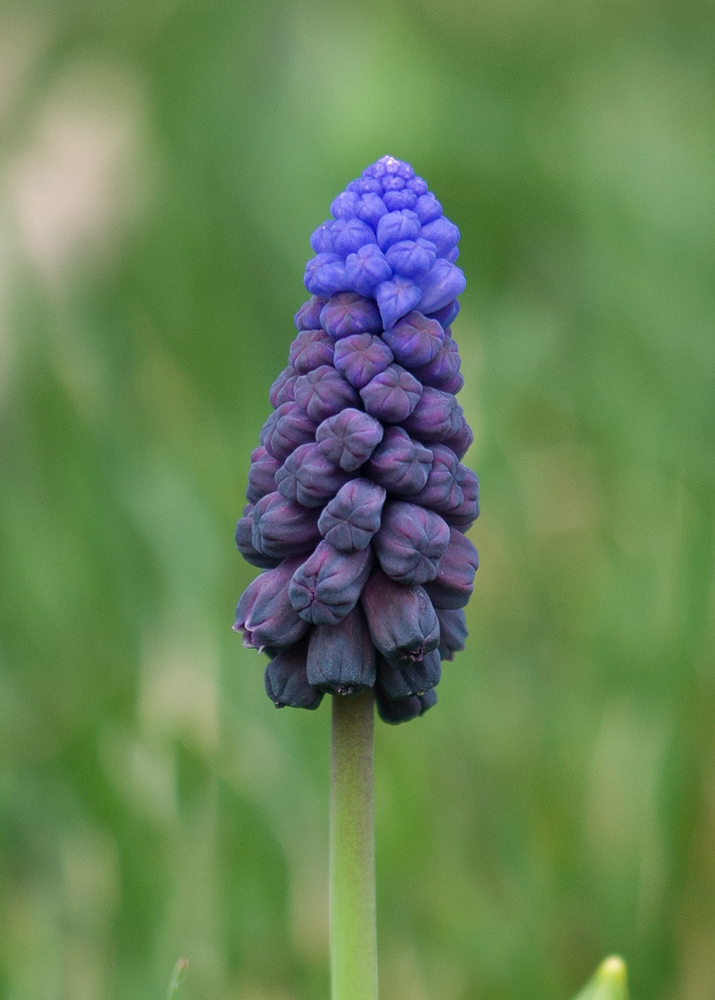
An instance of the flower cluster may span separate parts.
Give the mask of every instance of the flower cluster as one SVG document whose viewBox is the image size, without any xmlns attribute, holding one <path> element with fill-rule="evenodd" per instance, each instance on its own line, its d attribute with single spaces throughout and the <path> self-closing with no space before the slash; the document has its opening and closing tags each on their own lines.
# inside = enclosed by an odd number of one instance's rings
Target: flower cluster
<svg viewBox="0 0 715 1000">
<path fill-rule="evenodd" d="M 415 718 L 435 703 L 442 662 L 462 648 L 467 633 L 463 608 L 470 597 L 478 561 L 475 548 L 464 533 L 478 516 L 478 479 L 461 461 L 473 439 L 456 396 L 463 384 L 458 349 L 450 328 L 465 281 L 456 261 L 459 232 L 443 215 L 438 201 L 407 163 L 384 156 L 332 202 L 330 219 L 310 239 L 317 256 L 307 265 L 305 283 L 312 295 L 295 316 L 298 335 L 290 349 L 288 366 L 270 387 L 273 411 L 261 430 L 260 446 L 252 453 L 246 507 L 236 530 L 237 547 L 248 561 L 264 570 L 239 599 L 235 628 L 243 632 L 245 646 L 269 653 L 265 690 L 277 706 L 317 708 L 325 692 L 341 696 L 374 686 L 380 717 L 393 724 Z"/>
</svg>

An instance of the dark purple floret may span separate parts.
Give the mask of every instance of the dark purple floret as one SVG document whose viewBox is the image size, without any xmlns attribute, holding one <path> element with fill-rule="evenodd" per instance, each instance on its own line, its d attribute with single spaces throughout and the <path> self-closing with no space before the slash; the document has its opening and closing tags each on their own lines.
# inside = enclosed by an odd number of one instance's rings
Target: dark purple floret
<svg viewBox="0 0 715 1000">
<path fill-rule="evenodd" d="M 322 453 L 317 443 L 307 443 L 299 447 L 289 456 L 276 474 L 276 485 L 279 492 L 285 497 L 307 507 L 319 507 L 324 505 L 348 479 L 348 474 L 344 472 Z"/>
<path fill-rule="evenodd" d="M 355 606 L 372 567 L 372 555 L 369 547 L 349 553 L 340 552 L 324 539 L 319 544 L 310 558 L 296 569 L 290 583 L 289 592 L 291 604 L 304 621 L 314 624 L 338 624 Z"/>
<path fill-rule="evenodd" d="M 413 411 L 417 405 L 423 390 L 418 380 L 398 364 L 391 364 L 382 372 L 377 375 L 365 386 L 360 391 L 360 396 L 367 412 L 385 423 L 399 423 L 405 420 Z"/>
<path fill-rule="evenodd" d="M 450 544 L 450 529 L 440 516 L 427 508 L 401 501 L 390 501 L 385 506 L 381 526 L 374 539 L 375 554 L 384 572 L 394 580 L 407 586 L 424 584 L 436 578 L 441 559 Z"/>
<path fill-rule="evenodd" d="M 369 459 L 377 445 L 382 441 L 384 431 L 380 422 L 363 411 L 352 408 L 348 408 L 322 422 L 316 432 L 316 439 L 322 452 L 336 465 L 347 472 L 355 471 Z"/>
<path fill-rule="evenodd" d="M 318 625 L 311 630 L 307 662 L 307 676 L 309 683 L 322 690 L 348 695 L 374 686 L 376 674 L 376 651 L 372 644 L 363 613 L 358 604 L 336 625 Z"/>
<path fill-rule="evenodd" d="M 335 548 L 343 552 L 366 549 L 373 537 L 380 527 L 382 510 L 386 496 L 385 489 L 366 479 L 354 479 L 344 485 L 321 513 L 318 526 L 323 537 Z"/>
<path fill-rule="evenodd" d="M 394 360 L 393 353 L 381 337 L 368 334 L 351 335 L 340 340 L 335 344 L 334 363 L 336 368 L 356 389 L 362 389 L 376 375 L 384 371 Z"/>
<path fill-rule="evenodd" d="M 331 217 L 317 226 L 309 240 L 315 256 L 306 264 L 305 283 L 312 296 L 294 315 L 298 334 L 290 348 L 288 365 L 271 386 L 269 397 L 274 409 L 261 430 L 259 447 L 251 454 L 246 506 L 236 528 L 236 544 L 246 560 L 264 570 L 239 600 L 235 627 L 244 633 L 244 645 L 264 650 L 272 658 L 265 675 L 266 692 L 277 706 L 316 708 L 326 691 L 337 698 L 373 686 L 380 716 L 392 725 L 418 717 L 435 703 L 441 660 L 450 660 L 464 645 L 466 626 L 463 608 L 472 592 L 477 552 L 464 534 L 478 514 L 478 479 L 459 462 L 474 439 L 455 396 L 463 386 L 458 348 L 449 328 L 458 313 L 465 277 L 457 265 L 459 232 L 428 187 L 408 164 L 387 155 L 364 170 L 331 204 Z"/>
<path fill-rule="evenodd" d="M 295 401 L 304 411 L 311 420 L 319 423 L 345 408 L 357 405 L 360 401 L 356 390 L 332 366 L 324 365 L 297 378 L 294 390 Z"/>
<path fill-rule="evenodd" d="M 367 467 L 367 472 L 374 481 L 392 493 L 400 495 L 409 495 L 417 493 L 425 487 L 432 463 L 432 451 L 411 438 L 402 427 L 391 426 L 387 428 L 382 443 L 374 450 Z"/>
<path fill-rule="evenodd" d="M 364 297 L 354 292 L 345 292 L 331 298 L 322 309 L 320 317 L 323 329 L 335 340 L 356 334 L 380 332 L 382 328 L 380 315 L 373 300 Z"/>
</svg>

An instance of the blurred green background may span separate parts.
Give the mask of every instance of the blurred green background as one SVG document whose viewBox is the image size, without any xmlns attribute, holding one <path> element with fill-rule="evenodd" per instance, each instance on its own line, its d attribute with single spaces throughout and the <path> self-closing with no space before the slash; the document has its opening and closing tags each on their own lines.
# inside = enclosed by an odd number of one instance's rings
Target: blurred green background
<svg viewBox="0 0 715 1000">
<path fill-rule="evenodd" d="M 345 184 L 385 152 L 412 161 L 462 230 L 461 260 L 469 284 L 455 328 L 468 383 L 460 397 L 477 437 L 467 458 L 482 480 L 483 514 L 470 534 L 482 553 L 466 651 L 445 669 L 438 707 L 422 720 L 377 733 L 378 894 L 382 995 L 388 1000 L 567 1000 L 610 950 L 626 956 L 636 999 L 699 1000 L 715 996 L 715 627 L 714 623 L 715 429 L 715 96 L 712 3 L 521 0 L 358 2 L 346 8 L 315 0 L 262 3 L 24 1 L 0 7 L 0 996 L 5 1000 L 146 1000 L 163 997 L 175 958 L 189 956 L 186 1000 L 305 1000 L 327 996 L 328 713 L 276 712 L 263 693 L 261 660 L 231 630 L 235 600 L 254 574 L 232 547 L 252 448 L 269 409 L 267 388 L 286 360 L 311 232 Z"/>
</svg>

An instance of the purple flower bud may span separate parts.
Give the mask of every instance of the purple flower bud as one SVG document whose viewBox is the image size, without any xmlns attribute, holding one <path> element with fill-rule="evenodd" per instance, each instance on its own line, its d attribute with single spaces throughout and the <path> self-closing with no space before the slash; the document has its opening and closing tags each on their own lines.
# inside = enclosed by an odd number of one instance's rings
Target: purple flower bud
<svg viewBox="0 0 715 1000">
<path fill-rule="evenodd" d="M 464 495 L 460 483 L 463 478 L 464 469 L 460 465 L 456 456 L 449 448 L 440 444 L 433 444 L 431 448 L 433 456 L 433 460 L 425 486 L 410 501 L 438 511 L 444 517 L 444 512 L 457 508 L 464 500 Z"/>
<path fill-rule="evenodd" d="M 386 330 L 392 327 L 396 321 L 416 307 L 422 298 L 422 292 L 419 287 L 407 278 L 395 275 L 393 279 L 381 283 L 375 290 L 375 294 L 383 325 Z"/>
<path fill-rule="evenodd" d="M 327 505 L 320 516 L 318 527 L 324 538 L 336 549 L 343 552 L 350 552 L 367 548 L 372 538 L 380 527 L 382 510 L 386 496 L 385 489 L 365 479 L 354 479 L 345 484 Z"/>
<path fill-rule="evenodd" d="M 439 353 L 444 339 L 444 332 L 437 321 L 428 319 L 419 312 L 413 311 L 400 320 L 392 329 L 384 331 L 383 338 L 392 351 L 397 362 L 405 367 L 413 369 L 432 361 Z"/>
<path fill-rule="evenodd" d="M 334 363 L 337 370 L 357 389 L 362 389 L 376 375 L 384 371 L 394 360 L 392 352 L 381 337 L 368 334 L 357 334 L 337 341 L 335 346 Z"/>
<path fill-rule="evenodd" d="M 289 586 L 293 575 L 301 563 L 301 558 L 284 560 L 277 568 L 261 573 L 249 586 L 242 596 L 237 607 L 234 629 L 244 633 L 243 644 L 248 648 L 279 647 L 288 646 L 297 641 L 307 630 L 307 624 L 292 605 L 289 595 Z"/>
<path fill-rule="evenodd" d="M 328 298 L 337 293 L 348 289 L 345 273 L 345 266 L 341 258 L 333 253 L 322 253 L 310 260 L 306 266 L 304 281 L 306 288 L 315 295 Z"/>
<path fill-rule="evenodd" d="M 431 387 L 425 387 L 411 415 L 404 419 L 403 424 L 409 432 L 426 441 L 444 441 L 455 434 L 461 427 L 462 410 L 453 395 Z M 298 398 L 296 383 L 296 400 Z"/>
<path fill-rule="evenodd" d="M 321 329 L 302 331 L 291 345 L 289 352 L 289 361 L 297 374 L 304 374 L 316 369 L 322 365 L 333 365 L 334 342 L 330 336 Z"/>
<path fill-rule="evenodd" d="M 424 586 L 436 609 L 456 609 L 464 607 L 468 602 L 472 592 L 475 574 L 478 567 L 478 557 L 476 549 L 469 539 L 456 529 L 450 528 L 450 543 L 440 562 L 437 576 Z"/>
<path fill-rule="evenodd" d="M 277 567 L 282 560 L 269 557 L 255 549 L 252 540 L 253 519 L 252 512 L 254 508 L 254 504 L 248 504 L 244 509 L 244 515 L 237 523 L 235 537 L 237 547 L 246 561 L 253 565 L 264 569 Z"/>
<path fill-rule="evenodd" d="M 353 292 L 345 292 L 331 298 L 324 307 L 320 317 L 322 326 L 329 335 L 336 340 L 355 334 L 379 332 L 382 328 L 382 324 L 379 313 L 374 302 Z"/>
<path fill-rule="evenodd" d="M 378 285 L 392 276 L 392 270 L 385 257 L 378 247 L 373 244 L 364 246 L 355 254 L 349 255 L 346 260 L 346 279 L 353 290 L 363 296 L 371 296 Z"/>
<path fill-rule="evenodd" d="M 386 423 L 399 423 L 405 420 L 414 410 L 422 393 L 422 386 L 412 375 L 399 365 L 393 364 L 377 375 L 359 391 L 365 408 L 371 415 Z"/>
<path fill-rule="evenodd" d="M 465 456 L 474 439 L 473 434 L 462 413 L 459 422 L 459 428 L 456 433 L 442 442 L 453 450 L 460 460 Z"/>
<path fill-rule="evenodd" d="M 383 657 L 399 666 L 422 659 L 425 654 L 436 648 L 440 640 L 440 631 L 436 611 L 422 586 L 405 586 L 392 580 L 381 569 L 374 569 L 360 597 L 373 643 Z"/>
<path fill-rule="evenodd" d="M 422 695 L 399 699 L 392 699 L 387 697 L 378 685 L 376 691 L 376 698 L 378 713 L 381 719 L 388 724 L 396 725 L 406 722 L 423 715 L 427 710 L 435 705 L 437 701 L 437 695 L 433 688 Z"/>
<path fill-rule="evenodd" d="M 461 360 L 458 352 L 442 344 L 433 359 L 427 363 L 412 369 L 413 373 L 423 385 L 439 389 L 445 392 L 455 394 L 459 392 L 463 386 L 464 380 L 460 372 Z"/>
<path fill-rule="evenodd" d="M 413 209 L 416 203 L 417 197 L 413 192 L 407 189 L 386 191 L 383 197 L 386 208 L 391 212 L 399 211 L 405 209 Z"/>
<path fill-rule="evenodd" d="M 254 548 L 258 551 L 275 558 L 285 558 L 300 555 L 312 550 L 321 538 L 318 528 L 318 513 L 286 498 L 278 492 L 274 492 L 260 499 L 253 511 L 253 529 L 252 540 Z"/>
<path fill-rule="evenodd" d="M 405 179 L 397 174 L 388 174 L 382 178 L 383 191 L 387 192 L 390 191 L 399 191 L 405 188 Z"/>
<path fill-rule="evenodd" d="M 447 329 L 457 316 L 460 310 L 460 304 L 456 298 L 440 309 L 430 314 L 430 318 L 436 319 L 442 326 L 447 334 Z"/>
<path fill-rule="evenodd" d="M 358 393 L 332 366 L 324 365 L 306 374 L 299 376 L 294 387 L 295 401 L 305 412 L 310 419 L 318 423 L 345 408 L 358 405 Z"/>
<path fill-rule="evenodd" d="M 350 219 L 355 216 L 358 199 L 356 194 L 352 192 L 346 191 L 337 196 L 331 204 L 330 211 L 335 219 Z"/>
<path fill-rule="evenodd" d="M 380 218 L 377 228 L 377 243 L 383 252 L 391 245 L 403 240 L 416 240 L 421 234 L 421 223 L 415 212 L 405 209 L 405 210 L 390 212 Z"/>
<path fill-rule="evenodd" d="M 455 652 L 463 650 L 468 633 L 464 611 L 460 609 L 440 609 L 436 611 L 440 629 L 440 636 L 439 647 L 440 656 L 443 661 L 452 661 Z"/>
<path fill-rule="evenodd" d="M 427 193 L 428 189 L 427 183 L 420 177 L 416 176 L 407 182 L 407 188 L 411 190 L 419 197 Z"/>
<path fill-rule="evenodd" d="M 422 291 L 421 310 L 424 314 L 437 312 L 463 292 L 466 286 L 466 281 L 460 268 L 445 260 L 438 258 L 433 266 L 426 276 L 420 280 L 419 285 Z"/>
<path fill-rule="evenodd" d="M 246 492 L 247 500 L 254 505 L 263 497 L 275 490 L 275 474 L 281 465 L 280 461 L 273 458 L 262 445 L 251 453 L 251 463 L 248 476 L 248 486 Z"/>
<path fill-rule="evenodd" d="M 371 456 L 367 471 L 373 481 L 392 493 L 400 495 L 408 495 L 417 493 L 425 487 L 432 462 L 432 451 L 412 439 L 402 427 L 388 427 L 382 442 L 375 450 Z"/>
<path fill-rule="evenodd" d="M 294 390 L 295 382 L 298 376 L 292 366 L 289 366 L 283 370 L 273 383 L 269 391 L 269 399 L 273 407 L 276 408 L 286 402 L 294 401 Z"/>
<path fill-rule="evenodd" d="M 426 225 L 442 216 L 442 206 L 430 191 L 419 197 L 416 204 L 415 211 L 422 226 Z"/>
<path fill-rule="evenodd" d="M 403 667 L 399 667 L 381 657 L 377 661 L 377 681 L 381 689 L 389 699 L 400 699 L 423 694 L 437 685 L 441 678 L 441 662 L 438 649 L 434 649 L 426 654 L 420 661 L 414 661 Z"/>
<path fill-rule="evenodd" d="M 470 469 L 460 465 L 459 470 L 461 477 L 459 481 L 462 494 L 462 502 L 441 512 L 443 517 L 450 526 L 464 532 L 470 527 L 479 515 L 479 483 L 476 474 Z"/>
<path fill-rule="evenodd" d="M 357 203 L 355 213 L 358 218 L 369 225 L 374 230 L 375 230 L 381 217 L 387 213 L 387 209 L 381 197 L 377 194 L 373 192 L 365 192 Z"/>
<path fill-rule="evenodd" d="M 268 454 L 282 463 L 295 448 L 302 444 L 312 441 L 317 427 L 317 422 L 309 418 L 301 406 L 296 402 L 287 402 L 282 404 L 271 414 L 261 430 L 260 439 Z"/>
<path fill-rule="evenodd" d="M 333 251 L 339 254 L 344 258 L 350 254 L 355 253 L 363 246 L 375 243 L 375 234 L 371 227 L 359 219 L 354 217 L 338 219 L 331 227 L 331 236 Z"/>
<path fill-rule="evenodd" d="M 306 507 L 319 507 L 324 505 L 348 479 L 348 475 L 336 466 L 321 452 L 318 444 L 314 442 L 302 445 L 290 454 L 275 476 L 277 489 L 286 499 L 295 501 Z"/>
<path fill-rule="evenodd" d="M 307 663 L 307 675 L 309 683 L 322 690 L 330 691 L 340 695 L 349 695 L 374 685 L 376 674 L 376 654 L 359 604 L 337 624 L 320 624 L 312 629 L 309 643 Z"/>
<path fill-rule="evenodd" d="M 267 695 L 277 708 L 292 707 L 311 709 L 318 709 L 324 694 L 307 681 L 307 640 L 302 640 L 294 645 L 280 651 L 271 661 L 265 671 L 264 680 Z"/>
<path fill-rule="evenodd" d="M 325 303 L 324 299 L 313 296 L 306 302 L 302 305 L 295 315 L 294 319 L 295 324 L 299 331 L 305 330 L 318 329 L 320 326 L 320 313 Z"/>
<path fill-rule="evenodd" d="M 322 453 L 343 470 L 347 472 L 355 471 L 368 460 L 383 437 L 383 427 L 379 422 L 365 412 L 352 408 L 347 408 L 322 422 L 316 432 L 316 440 Z"/>
<path fill-rule="evenodd" d="M 315 624 L 338 624 L 355 606 L 372 567 L 372 557 L 370 547 L 350 553 L 340 552 L 324 539 L 319 544 L 310 558 L 295 570 L 289 589 L 290 600 L 293 607 L 305 621 Z"/>
<path fill-rule="evenodd" d="M 423 584 L 436 578 L 440 562 L 450 543 L 450 529 L 438 514 L 420 506 L 402 501 L 391 501 L 385 505 L 381 527 L 373 541 L 375 554 L 384 572 L 397 582 L 409 585 Z"/>
<path fill-rule="evenodd" d="M 457 246 L 460 238 L 459 228 L 443 216 L 422 226 L 422 238 L 429 241 L 435 245 L 438 257 L 443 257 Z"/>
<path fill-rule="evenodd" d="M 328 221 L 320 226 L 311 234 L 310 241 L 310 245 L 316 255 L 327 253 L 335 253 L 332 242 L 331 233 L 332 222 Z"/>
<path fill-rule="evenodd" d="M 408 240 L 400 241 L 389 247 L 385 254 L 387 262 L 395 272 L 411 280 L 417 280 L 425 276 L 434 264 L 436 257 L 436 249 L 434 244 L 419 237 L 416 241 Z M 409 193 L 414 200 L 414 195 Z"/>
</svg>

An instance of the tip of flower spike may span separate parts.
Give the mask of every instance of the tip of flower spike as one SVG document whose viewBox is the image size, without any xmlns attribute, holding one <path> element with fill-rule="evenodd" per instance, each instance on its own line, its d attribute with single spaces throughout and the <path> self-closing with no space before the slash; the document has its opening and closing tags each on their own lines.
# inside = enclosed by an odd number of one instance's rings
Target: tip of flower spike
<svg viewBox="0 0 715 1000">
<path fill-rule="evenodd" d="M 590 981 L 574 1000 L 627 1000 L 628 996 L 627 981 L 627 969 L 624 961 L 620 956 L 614 955 L 605 959 L 598 968 Z"/>
</svg>

